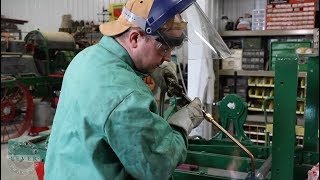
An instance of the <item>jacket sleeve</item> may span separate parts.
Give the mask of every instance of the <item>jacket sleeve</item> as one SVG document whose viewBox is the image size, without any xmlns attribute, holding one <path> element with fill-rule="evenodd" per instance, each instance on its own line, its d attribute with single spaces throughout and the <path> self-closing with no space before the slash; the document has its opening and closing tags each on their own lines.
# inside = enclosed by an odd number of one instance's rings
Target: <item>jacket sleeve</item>
<svg viewBox="0 0 320 180">
<path fill-rule="evenodd" d="M 175 130 L 161 117 L 157 114 L 152 112 L 152 106 L 155 106 L 155 102 L 153 96 L 135 91 L 128 95 L 112 112 L 108 118 L 105 125 L 105 131 L 107 138 L 109 144 L 129 174 L 136 179 L 169 179 L 177 165 L 181 164 L 186 159 L 187 149 L 184 137 L 180 132 Z"/>
</svg>

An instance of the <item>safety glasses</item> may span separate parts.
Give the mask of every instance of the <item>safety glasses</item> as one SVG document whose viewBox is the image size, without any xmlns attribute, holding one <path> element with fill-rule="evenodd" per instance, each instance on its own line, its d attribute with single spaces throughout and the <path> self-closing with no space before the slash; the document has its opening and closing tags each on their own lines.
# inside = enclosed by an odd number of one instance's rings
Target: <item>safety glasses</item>
<svg viewBox="0 0 320 180">
<path fill-rule="evenodd" d="M 183 32 L 179 37 L 178 37 L 167 35 L 163 33 L 158 33 L 158 35 L 153 37 L 158 43 L 156 44 L 156 48 L 162 55 L 166 55 L 175 49 L 181 46 L 186 38 L 186 37 Z"/>
<path fill-rule="evenodd" d="M 171 48 L 168 46 L 162 43 L 156 39 L 155 39 L 157 42 L 156 47 L 155 47 L 158 52 L 163 56 L 169 56 L 167 55 L 172 53 L 170 52 L 174 49 L 172 48 Z"/>
</svg>

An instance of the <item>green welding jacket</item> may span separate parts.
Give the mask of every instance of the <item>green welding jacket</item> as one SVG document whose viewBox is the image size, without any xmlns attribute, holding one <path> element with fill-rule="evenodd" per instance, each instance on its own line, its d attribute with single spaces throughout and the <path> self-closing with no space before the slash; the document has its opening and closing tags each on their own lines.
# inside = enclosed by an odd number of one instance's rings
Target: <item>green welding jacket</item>
<svg viewBox="0 0 320 180">
<path fill-rule="evenodd" d="M 49 139 L 45 163 L 45 180 L 86 180 L 90 179 L 95 180 L 139 179 L 158 180 L 169 179 L 173 173 L 176 166 L 180 164 L 185 160 L 187 152 L 187 145 L 186 136 L 180 129 L 170 126 L 166 120 L 159 116 L 157 103 L 152 92 L 142 79 L 147 76 L 137 71 L 134 64 L 127 51 L 113 38 L 104 36 L 98 43 L 79 52 L 69 65 L 64 76 L 60 96 Z"/>
</svg>

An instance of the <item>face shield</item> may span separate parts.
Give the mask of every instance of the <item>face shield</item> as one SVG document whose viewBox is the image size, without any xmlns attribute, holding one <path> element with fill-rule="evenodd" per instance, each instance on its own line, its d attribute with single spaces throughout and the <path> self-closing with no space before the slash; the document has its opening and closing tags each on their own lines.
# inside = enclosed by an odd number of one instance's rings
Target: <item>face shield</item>
<svg viewBox="0 0 320 180">
<path fill-rule="evenodd" d="M 223 59 L 229 57 L 231 54 L 229 49 L 224 42 L 212 24 L 196 2 L 195 2 L 181 13 L 176 15 L 170 19 L 157 30 L 154 36 L 156 40 L 160 42 L 160 47 L 162 46 L 164 49 L 173 50 L 182 46 L 182 44 L 188 41 L 192 45 L 196 45 L 202 46 L 210 51 L 213 59 Z"/>
<path fill-rule="evenodd" d="M 151 35 L 153 36 L 155 40 L 159 42 L 156 48 L 162 51 L 171 51 L 177 48 L 181 47 L 181 46 L 187 39 L 186 33 L 187 27 L 187 21 L 183 20 L 180 14 L 178 14 L 166 22 L 163 26 L 156 31 L 155 35 Z"/>
<path fill-rule="evenodd" d="M 138 26 L 143 29 L 146 34 L 155 38 L 159 43 L 156 48 L 165 52 L 171 51 L 175 48 L 180 47 L 184 42 L 188 41 L 190 45 L 200 46 L 203 50 L 213 58 L 218 59 L 229 57 L 231 53 L 228 48 L 207 17 L 195 0 L 154 0 L 151 7 L 149 7 L 149 12 L 141 8 L 134 9 L 133 7 L 129 6 L 131 10 L 124 7 L 122 11 L 121 17 L 126 20 L 123 27 L 132 26 Z M 144 16 L 140 16 L 133 12 L 133 10 L 138 12 Z M 144 19 L 145 13 L 148 13 L 147 18 Z M 140 5 L 143 1 L 137 2 Z"/>
</svg>

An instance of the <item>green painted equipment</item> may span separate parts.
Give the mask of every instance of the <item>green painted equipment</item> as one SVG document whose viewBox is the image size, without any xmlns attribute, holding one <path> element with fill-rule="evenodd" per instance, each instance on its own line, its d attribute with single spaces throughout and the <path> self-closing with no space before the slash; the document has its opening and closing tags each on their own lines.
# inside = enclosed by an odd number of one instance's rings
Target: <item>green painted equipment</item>
<svg viewBox="0 0 320 180">
<path fill-rule="evenodd" d="M 305 138 L 304 147 L 300 148 L 295 146 L 296 103 L 298 64 L 297 58 L 280 57 L 276 62 L 275 77 L 275 93 L 274 102 L 275 106 L 274 115 L 274 122 L 273 141 L 272 146 L 255 146 L 243 143 L 247 148 L 256 158 L 256 170 L 254 179 L 270 179 L 274 180 L 291 179 L 307 179 L 308 172 L 312 167 L 318 163 L 319 154 L 317 149 L 319 136 L 318 135 L 318 113 L 319 105 L 318 98 L 319 94 L 318 84 L 318 80 L 314 80 L 319 76 L 318 64 L 319 62 L 318 57 L 308 57 L 308 83 L 306 105 Z M 178 168 L 175 172 L 174 179 L 244 179 L 240 172 L 244 173 L 249 172 L 245 178 L 252 178 L 250 171 L 250 162 L 246 155 L 233 143 L 224 139 L 220 141 L 216 139 L 205 140 L 202 139 L 198 140 L 189 140 L 188 156 L 186 162 L 191 168 Z M 238 161 L 234 164 L 232 160 L 239 160 L 240 158 L 247 161 Z M 219 110 L 220 113 L 228 113 L 228 111 L 223 111 Z M 225 122 L 221 122 L 225 128 Z M 223 117 L 228 115 L 222 114 Z"/>
<path fill-rule="evenodd" d="M 247 103 L 243 102 L 240 96 L 236 94 L 231 94 L 226 96 L 220 101 L 217 104 L 220 117 L 220 120 L 224 129 L 228 129 L 230 126 L 231 121 L 236 131 L 235 135 L 234 135 L 236 139 L 242 142 L 252 143 L 249 138 L 245 135 L 243 128 L 243 126 L 246 120 L 247 116 Z M 215 137 L 220 138 L 226 138 L 226 135 L 224 134 L 220 131 Z"/>
<path fill-rule="evenodd" d="M 42 100 L 51 102 L 55 96 L 54 91 L 60 91 L 63 75 L 67 67 L 75 55 L 76 46 L 75 45 L 75 41 L 72 35 L 62 32 L 41 32 L 36 30 L 28 33 L 25 38 L 25 52 L 1 52 L 1 143 L 6 143 L 9 139 L 18 137 L 24 133 L 30 126 L 31 122 L 33 119 L 33 98 L 41 98 Z M 15 94 L 14 90 L 18 89 L 17 93 Z"/>
<path fill-rule="evenodd" d="M 63 32 L 49 32 L 31 31 L 26 35 L 25 40 L 27 49 L 27 53 L 32 53 L 38 70 L 41 75 L 59 74 L 63 74 L 68 65 L 71 61 L 75 54 L 76 47 L 74 38 L 71 34 Z"/>
</svg>

